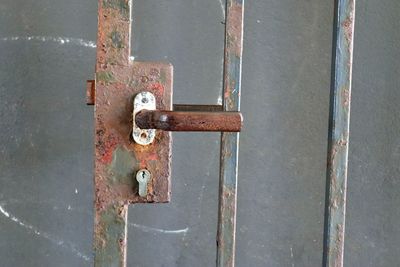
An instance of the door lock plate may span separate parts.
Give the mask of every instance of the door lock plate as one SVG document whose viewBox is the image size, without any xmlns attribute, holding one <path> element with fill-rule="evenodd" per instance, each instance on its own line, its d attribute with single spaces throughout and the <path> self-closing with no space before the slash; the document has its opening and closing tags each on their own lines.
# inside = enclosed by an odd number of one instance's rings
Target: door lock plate
<svg viewBox="0 0 400 267">
<path fill-rule="evenodd" d="M 154 140 L 156 133 L 156 129 L 142 129 L 137 126 L 135 118 L 137 113 L 143 110 L 156 110 L 156 101 L 154 95 L 151 93 L 146 91 L 137 94 L 134 99 L 133 108 L 133 125 L 132 136 L 135 142 L 141 145 L 147 145 L 151 144 Z"/>
<path fill-rule="evenodd" d="M 137 203 L 154 202 L 162 203 L 170 201 L 171 184 L 170 180 L 171 166 L 170 162 L 171 154 L 171 133 L 166 131 L 144 130 L 135 127 L 132 116 L 133 110 L 138 111 L 144 109 L 151 110 L 157 108 L 172 110 L 172 84 L 173 70 L 171 65 L 167 63 L 137 62 L 128 60 L 127 64 L 121 65 L 106 64 L 97 69 L 96 78 L 95 110 L 96 124 L 96 139 L 95 143 L 96 153 L 95 181 L 96 191 L 96 205 L 101 206 L 117 201 L 124 203 Z M 148 183 L 146 196 L 139 196 L 139 185 L 135 178 L 136 173 L 141 169 L 146 169 L 151 173 L 153 178 Z"/>
</svg>

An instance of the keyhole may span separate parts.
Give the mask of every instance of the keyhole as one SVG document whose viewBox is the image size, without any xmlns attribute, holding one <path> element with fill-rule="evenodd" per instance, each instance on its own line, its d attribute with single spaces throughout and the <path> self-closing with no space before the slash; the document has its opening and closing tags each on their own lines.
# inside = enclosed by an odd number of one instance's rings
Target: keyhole
<svg viewBox="0 0 400 267">
<path fill-rule="evenodd" d="M 139 170 L 136 175 L 136 179 L 138 183 L 139 187 L 138 192 L 141 197 L 146 197 L 147 195 L 147 190 L 148 182 L 150 181 L 151 175 L 149 171 L 145 169 L 141 169 L 143 170 Z"/>
</svg>

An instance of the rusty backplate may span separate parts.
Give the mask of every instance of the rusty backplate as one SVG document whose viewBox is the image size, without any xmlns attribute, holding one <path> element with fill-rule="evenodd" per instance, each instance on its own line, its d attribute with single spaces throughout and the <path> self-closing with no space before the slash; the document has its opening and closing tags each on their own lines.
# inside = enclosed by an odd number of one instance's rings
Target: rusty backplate
<svg viewBox="0 0 400 267">
<path fill-rule="evenodd" d="M 95 175 L 96 199 L 96 209 L 100 210 L 114 201 L 122 202 L 126 204 L 144 202 L 168 202 L 170 198 L 170 168 L 171 146 L 171 133 L 163 131 L 157 131 L 155 140 L 152 144 L 144 146 L 135 143 L 132 138 L 132 123 L 133 99 L 136 94 L 143 91 L 150 91 L 156 96 L 157 108 L 168 110 L 172 109 L 171 99 L 172 95 L 172 66 L 164 63 L 132 62 L 127 66 L 109 65 L 96 73 L 96 108 L 95 112 L 96 126 L 96 139 L 95 143 L 96 153 Z M 152 178 L 148 186 L 148 193 L 146 197 L 140 197 L 138 193 L 138 186 L 134 176 L 139 169 L 146 169 L 150 171 Z"/>
</svg>

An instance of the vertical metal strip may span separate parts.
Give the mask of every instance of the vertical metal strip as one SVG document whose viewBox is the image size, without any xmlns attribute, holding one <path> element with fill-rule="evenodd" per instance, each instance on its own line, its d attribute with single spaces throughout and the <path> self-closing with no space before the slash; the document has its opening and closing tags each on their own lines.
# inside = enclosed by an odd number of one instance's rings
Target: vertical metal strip
<svg viewBox="0 0 400 267">
<path fill-rule="evenodd" d="M 355 0 L 336 0 L 335 21 L 335 33 L 333 54 L 334 58 L 334 65 L 331 94 L 328 151 L 327 176 L 327 194 L 325 223 L 324 244 L 324 266 L 329 267 L 342 267 L 344 246 L 347 179 L 350 112 L 352 67 L 354 26 Z"/>
<path fill-rule="evenodd" d="M 126 267 L 127 221 L 127 216 L 128 208 L 125 200 L 113 195 L 115 190 L 112 183 L 112 175 L 107 173 L 105 166 L 112 159 L 108 154 L 111 147 L 105 139 L 103 120 L 98 117 L 98 112 L 104 104 L 102 98 L 106 92 L 111 94 L 112 88 L 108 85 L 114 82 L 113 72 L 109 70 L 111 66 L 116 66 L 116 68 L 122 68 L 129 65 L 131 20 L 131 0 L 99 0 L 97 52 L 96 63 L 96 93 L 95 109 L 96 133 L 95 144 L 96 148 L 95 173 L 94 181 L 95 187 L 95 212 L 94 235 L 94 266 L 99 267 Z M 102 147 L 107 147 L 107 152 L 100 152 Z"/>
<path fill-rule="evenodd" d="M 96 210 L 95 217 L 94 250 L 95 253 L 94 258 L 94 267 L 108 267 L 112 266 L 117 267 L 126 267 L 126 255 L 127 233 L 127 218 L 128 206 L 123 204 L 117 203 L 109 206 L 101 211 Z"/>
<path fill-rule="evenodd" d="M 132 0 L 98 0 L 98 26 L 97 47 L 96 72 L 101 71 L 107 67 L 107 65 L 128 66 L 129 65 L 131 34 L 131 16 Z"/>
<path fill-rule="evenodd" d="M 222 133 L 221 142 L 221 159 L 219 189 L 219 205 L 218 222 L 217 245 L 217 266 L 222 267 L 233 267 L 235 263 L 235 245 L 236 223 L 237 195 L 238 159 L 239 133 Z M 238 111 L 240 107 L 241 76 L 242 62 L 243 28 L 243 0 L 227 0 L 226 7 L 226 22 L 225 45 L 223 89 L 224 111 Z"/>
</svg>

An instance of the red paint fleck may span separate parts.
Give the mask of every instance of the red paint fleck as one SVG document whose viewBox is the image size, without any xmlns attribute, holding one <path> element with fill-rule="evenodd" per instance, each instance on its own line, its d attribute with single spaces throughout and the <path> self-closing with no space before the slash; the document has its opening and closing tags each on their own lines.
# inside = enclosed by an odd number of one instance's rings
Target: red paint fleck
<svg viewBox="0 0 400 267">
<path fill-rule="evenodd" d="M 227 90 L 224 94 L 224 98 L 227 99 L 229 98 L 231 93 L 230 90 Z"/>
<path fill-rule="evenodd" d="M 105 164 L 107 164 L 111 163 L 114 151 L 118 143 L 118 141 L 114 138 L 111 136 L 110 135 L 108 139 L 104 144 L 102 148 L 103 148 L 102 158 L 101 156 L 100 161 Z"/>
<path fill-rule="evenodd" d="M 164 86 L 160 83 L 155 83 L 151 85 L 151 88 L 156 91 L 156 93 L 160 94 L 161 96 L 164 92 Z"/>
<path fill-rule="evenodd" d="M 159 159 L 158 154 L 154 153 L 152 154 L 150 154 L 147 158 L 148 160 L 157 161 Z"/>
<path fill-rule="evenodd" d="M 142 169 L 143 168 L 147 166 L 149 161 L 158 161 L 159 159 L 158 155 L 156 153 L 152 153 L 152 154 L 147 155 L 140 161 L 140 165 Z"/>
</svg>

